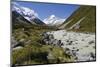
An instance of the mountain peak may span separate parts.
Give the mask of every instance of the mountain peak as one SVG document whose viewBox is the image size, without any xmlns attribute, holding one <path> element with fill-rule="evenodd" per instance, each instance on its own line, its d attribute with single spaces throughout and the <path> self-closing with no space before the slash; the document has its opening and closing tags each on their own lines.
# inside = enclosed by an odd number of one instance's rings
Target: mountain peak
<svg viewBox="0 0 100 67">
<path fill-rule="evenodd" d="M 51 19 L 57 17 L 55 15 L 51 15 L 50 18 Z"/>
<path fill-rule="evenodd" d="M 65 19 L 63 19 L 59 18 L 54 15 L 50 15 L 49 17 L 43 20 L 44 23 L 50 26 L 55 26 L 59 25 L 63 23 Z"/>
<path fill-rule="evenodd" d="M 20 14 L 23 18 L 27 20 L 32 24 L 42 24 L 40 25 L 44 24 L 39 18 L 37 13 L 33 10 L 29 8 L 25 7 L 22 6 L 14 2 L 12 2 L 12 13 L 14 11 L 18 13 L 16 14 Z"/>
<path fill-rule="evenodd" d="M 12 11 L 15 11 L 22 15 L 27 19 L 29 20 L 30 18 L 30 22 L 32 18 L 33 19 L 39 16 L 38 15 L 34 10 L 33 10 L 29 8 L 21 6 L 18 4 L 14 2 L 12 2 Z"/>
</svg>

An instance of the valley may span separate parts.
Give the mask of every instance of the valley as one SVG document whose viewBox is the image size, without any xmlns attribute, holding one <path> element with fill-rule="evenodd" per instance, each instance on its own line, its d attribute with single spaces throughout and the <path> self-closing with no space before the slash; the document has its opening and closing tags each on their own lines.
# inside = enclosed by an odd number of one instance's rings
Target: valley
<svg viewBox="0 0 100 67">
<path fill-rule="evenodd" d="M 12 58 L 11 56 L 12 64 L 13 65 L 25 65 L 30 64 L 28 65 L 34 64 L 32 65 L 45 64 L 50 64 L 69 63 L 78 62 L 91 61 L 95 61 L 96 59 L 96 7 L 94 6 L 85 6 L 83 5 L 81 6 L 75 11 L 66 19 L 57 17 L 54 15 L 50 15 L 50 17 L 46 18 L 43 20 L 42 20 L 38 17 L 37 12 L 36 12 L 29 8 L 23 7 L 13 3 L 12 12 L 12 29 L 11 42 Z"/>
</svg>

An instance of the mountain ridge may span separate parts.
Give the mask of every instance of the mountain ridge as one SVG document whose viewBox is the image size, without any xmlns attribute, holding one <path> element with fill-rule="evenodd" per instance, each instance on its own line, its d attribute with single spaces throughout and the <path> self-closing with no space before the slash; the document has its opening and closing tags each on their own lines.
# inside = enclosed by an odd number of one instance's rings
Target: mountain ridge
<svg viewBox="0 0 100 67">
<path fill-rule="evenodd" d="M 29 23 L 30 21 L 30 24 L 39 24 L 44 25 L 45 23 L 40 20 L 36 15 L 39 15 L 37 13 L 30 9 L 29 8 L 20 6 L 13 3 L 12 2 L 13 7 L 12 5 L 12 15 L 16 17 L 13 18 L 12 16 L 13 21 L 14 20 L 17 18 L 19 18 L 20 21 L 24 22 L 28 23 L 27 22 Z M 16 13 L 15 14 L 15 12 L 16 12 Z M 17 14 L 18 14 L 18 15 L 17 16 Z M 21 17 L 22 17 L 22 18 L 21 19 Z M 24 21 L 23 20 L 24 18 Z"/>
<path fill-rule="evenodd" d="M 59 26 L 59 29 L 66 29 L 69 30 L 70 27 L 73 26 L 74 24 L 77 23 L 81 18 L 85 17 L 85 19 L 84 19 L 80 22 L 81 23 L 73 27 L 73 29 L 70 29 L 70 30 L 73 30 L 73 31 L 79 31 L 79 32 L 95 32 L 95 26 L 96 26 L 96 7 L 95 6 L 81 6 L 74 13 L 72 13 L 72 15 L 69 18 L 65 20 L 65 22 L 62 25 Z M 67 22 L 71 22 L 67 24 Z M 67 25 L 65 25 L 66 23 Z M 65 25 L 65 26 L 64 25 Z M 79 27 L 79 28 L 78 28 Z"/>
</svg>

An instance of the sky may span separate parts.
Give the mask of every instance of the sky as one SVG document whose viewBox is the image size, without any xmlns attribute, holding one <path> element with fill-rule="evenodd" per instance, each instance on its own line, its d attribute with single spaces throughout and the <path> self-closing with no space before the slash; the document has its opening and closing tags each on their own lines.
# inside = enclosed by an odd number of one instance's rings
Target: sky
<svg viewBox="0 0 100 67">
<path fill-rule="evenodd" d="M 18 1 L 13 1 L 15 2 L 21 6 L 29 8 L 33 10 L 37 13 L 38 13 L 39 18 L 42 20 L 45 20 L 43 19 L 50 17 L 48 16 L 55 15 L 57 17 L 64 19 L 67 19 L 75 10 L 79 8 L 79 5 L 67 4 L 58 4 L 50 3 L 46 3 L 32 2 Z"/>
</svg>

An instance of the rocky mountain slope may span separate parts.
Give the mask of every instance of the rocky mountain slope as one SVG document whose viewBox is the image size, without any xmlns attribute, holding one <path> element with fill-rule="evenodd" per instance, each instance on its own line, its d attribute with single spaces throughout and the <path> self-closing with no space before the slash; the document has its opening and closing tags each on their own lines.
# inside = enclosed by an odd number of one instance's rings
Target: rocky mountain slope
<svg viewBox="0 0 100 67">
<path fill-rule="evenodd" d="M 64 29 L 76 31 L 87 32 L 95 32 L 96 27 L 95 29 L 96 23 L 96 7 L 94 6 L 80 6 L 80 8 L 78 9 L 67 19 L 65 21 L 60 27 L 59 25 L 59 29 Z"/>
<path fill-rule="evenodd" d="M 41 21 L 38 17 L 38 15 L 35 11 L 30 9 L 26 7 L 21 6 L 15 3 L 12 3 L 12 19 L 13 23 L 19 24 L 17 23 L 24 24 L 34 24 L 41 25 L 45 25 L 45 23 Z"/>
</svg>

